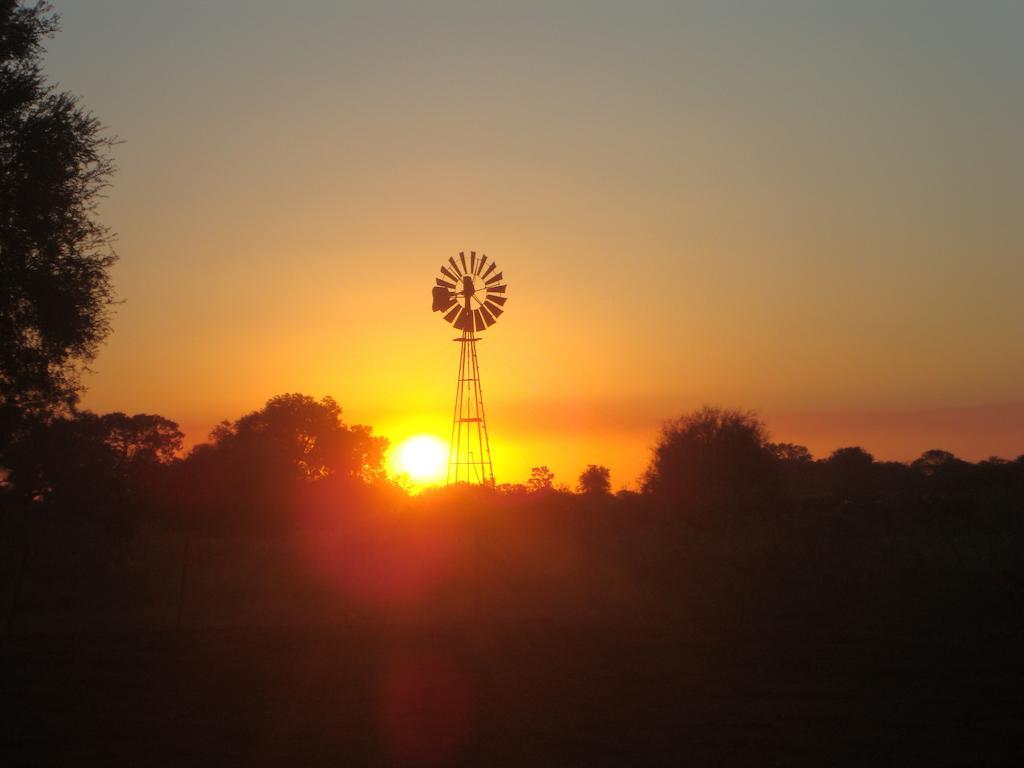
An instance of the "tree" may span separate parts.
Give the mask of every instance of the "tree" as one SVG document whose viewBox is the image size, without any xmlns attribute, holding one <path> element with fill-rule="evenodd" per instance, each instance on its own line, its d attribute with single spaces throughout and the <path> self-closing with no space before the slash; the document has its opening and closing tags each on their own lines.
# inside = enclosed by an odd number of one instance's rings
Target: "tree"
<svg viewBox="0 0 1024 768">
<path fill-rule="evenodd" d="M 388 442 L 386 438 L 372 435 L 369 427 L 360 425 L 346 426 L 341 419 L 342 409 L 332 397 L 325 397 L 318 401 L 309 396 L 300 394 L 284 394 L 269 399 L 263 408 L 248 414 L 233 422 L 222 422 L 211 435 L 213 449 L 242 459 L 250 472 L 256 472 L 283 479 L 310 481 L 334 475 L 342 475 L 367 481 L 384 477 L 383 461 Z"/>
<path fill-rule="evenodd" d="M 58 30 L 58 18 L 44 1 L 27 7 L 12 0 L 0 0 L 0 458 L 17 431 L 28 426 L 28 422 L 70 412 L 81 390 L 80 375 L 109 331 L 109 307 L 114 299 L 108 270 L 115 260 L 111 232 L 97 221 L 96 204 L 114 169 L 109 153 L 113 140 L 106 136 L 99 121 L 81 107 L 75 97 L 47 83 L 42 71 L 43 40 Z"/>
<path fill-rule="evenodd" d="M 911 463 L 910 468 L 926 479 L 930 489 L 941 494 L 954 495 L 964 492 L 983 468 L 980 464 L 975 466 L 958 458 L 950 452 L 931 448 Z"/>
<path fill-rule="evenodd" d="M 824 464 L 827 469 L 834 490 L 846 499 L 854 499 L 867 495 L 871 488 L 872 472 L 875 465 L 874 456 L 859 446 L 838 448 L 825 460 Z"/>
<path fill-rule="evenodd" d="M 766 448 L 776 460 L 785 464 L 797 466 L 802 466 L 810 464 L 814 459 L 808 448 L 802 445 L 790 443 L 769 443 Z"/>
<path fill-rule="evenodd" d="M 530 492 L 547 492 L 553 490 L 554 473 L 546 466 L 532 467 L 530 477 L 526 484 Z"/>
<path fill-rule="evenodd" d="M 931 449 L 922 453 L 920 457 L 911 463 L 911 468 L 926 477 L 932 477 L 938 473 L 941 473 L 944 468 L 964 463 L 953 454 L 947 451 L 938 449 Z"/>
<path fill-rule="evenodd" d="M 590 464 L 580 475 L 577 487 L 578 492 L 582 494 L 593 495 L 611 495 L 610 469 L 600 465 Z"/>
<path fill-rule="evenodd" d="M 790 443 L 769 443 L 766 447 L 776 463 L 786 495 L 790 501 L 796 501 L 806 497 L 814 486 L 814 482 L 819 473 L 809 449 L 802 445 Z"/>
<path fill-rule="evenodd" d="M 319 400 L 300 394 L 285 394 L 271 398 L 262 408 L 233 421 L 224 421 L 213 430 L 208 443 L 195 446 L 182 464 L 176 491 L 181 506 L 192 512 L 200 511 L 219 516 L 224 522 L 260 525 L 269 522 L 282 522 L 281 513 L 294 507 L 313 487 L 343 491 L 362 483 L 385 479 L 384 454 L 388 445 L 387 438 L 372 435 L 370 427 L 344 425 L 340 407 L 330 396 Z"/>
<path fill-rule="evenodd" d="M 101 416 L 104 427 L 106 445 L 114 454 L 119 467 L 133 466 L 138 467 L 170 463 L 181 450 L 183 441 L 183 434 L 176 423 L 158 415 L 140 414 L 129 416 L 123 413 L 117 412 Z"/>
<path fill-rule="evenodd" d="M 769 446 L 766 428 L 753 412 L 707 407 L 664 424 L 641 488 L 646 495 L 682 510 L 697 518 L 709 513 L 751 513 L 777 503 L 780 481 L 778 467 Z"/>
<path fill-rule="evenodd" d="M 9 454 L 9 482 L 15 494 L 23 499 L 78 508 L 107 507 L 140 501 L 152 491 L 156 474 L 171 463 L 182 446 L 183 435 L 174 422 L 156 415 L 138 414 L 131 416 L 118 412 L 100 415 L 89 412 L 80 412 L 73 415 L 37 423 L 21 433 Z"/>
</svg>

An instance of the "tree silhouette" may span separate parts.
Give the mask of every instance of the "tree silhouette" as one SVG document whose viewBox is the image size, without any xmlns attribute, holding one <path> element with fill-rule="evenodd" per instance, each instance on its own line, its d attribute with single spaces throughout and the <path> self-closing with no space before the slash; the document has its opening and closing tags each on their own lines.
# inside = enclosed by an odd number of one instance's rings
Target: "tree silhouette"
<svg viewBox="0 0 1024 768">
<path fill-rule="evenodd" d="M 809 450 L 805 446 L 791 443 L 771 443 L 766 446 L 768 450 L 775 459 L 786 464 L 799 465 L 805 465 L 809 464 L 813 461 L 813 457 Z"/>
<path fill-rule="evenodd" d="M 109 231 L 96 220 L 96 203 L 114 168 L 108 154 L 112 140 L 104 136 L 101 124 L 78 104 L 76 98 L 47 84 L 41 68 L 42 40 L 57 31 L 58 21 L 47 2 L 24 7 L 13 0 L 0 0 L 0 276 L 0 454 L 30 418 L 45 418 L 68 411 L 78 399 L 81 369 L 93 358 L 109 330 L 108 308 L 113 298 L 108 269 L 115 260 Z"/>
<path fill-rule="evenodd" d="M 840 496 L 847 499 L 851 499 L 866 495 L 871 484 L 871 476 L 874 465 L 874 456 L 859 446 L 838 448 L 824 462 L 833 487 Z"/>
<path fill-rule="evenodd" d="M 577 489 L 579 493 L 590 495 L 611 495 L 610 469 L 600 465 L 590 464 L 581 474 L 578 481 Z"/>
<path fill-rule="evenodd" d="M 932 477 L 941 472 L 945 468 L 957 463 L 964 464 L 955 455 L 948 451 L 937 449 L 933 449 L 923 452 L 919 458 L 913 461 L 910 465 L 912 469 L 927 477 Z"/>
<path fill-rule="evenodd" d="M 372 435 L 369 427 L 344 425 L 340 407 L 330 396 L 319 400 L 300 394 L 285 394 L 272 398 L 260 409 L 231 422 L 224 421 L 214 429 L 209 442 L 194 447 L 180 469 L 179 495 L 183 505 L 221 516 L 263 518 L 283 511 L 309 484 L 328 482 L 343 485 L 379 480 L 385 478 L 384 455 L 388 442 L 386 438 Z"/>
<path fill-rule="evenodd" d="M 233 423 L 223 421 L 211 434 L 213 449 L 243 456 L 252 471 L 268 472 L 272 475 L 307 480 L 314 480 L 338 474 L 365 480 L 373 480 L 382 476 L 384 455 L 388 442 L 386 438 L 371 435 L 369 426 L 346 426 L 341 419 L 342 409 L 332 397 L 325 397 L 320 401 L 303 394 L 285 394 L 269 399 L 263 408 L 245 415 Z"/>
<path fill-rule="evenodd" d="M 183 435 L 175 423 L 163 417 L 149 414 L 138 414 L 131 416 L 118 412 L 100 416 L 101 422 L 104 426 L 105 436 L 104 442 L 114 454 L 119 466 L 151 466 L 170 463 L 182 448 Z"/>
<path fill-rule="evenodd" d="M 31 429 L 23 431 L 8 453 L 9 481 L 15 495 L 23 500 L 33 500 L 75 510 L 122 505 L 131 502 L 139 502 L 151 495 L 158 471 L 172 462 L 182 445 L 183 435 L 174 422 L 156 415 L 140 414 L 130 416 L 119 412 L 100 415 L 82 411 L 70 417 L 35 424 Z"/>
<path fill-rule="evenodd" d="M 964 492 L 979 473 L 985 470 L 984 463 L 974 466 L 947 451 L 932 449 L 925 452 L 910 464 L 910 469 L 927 479 L 930 490 L 939 494 L 950 496 Z"/>
<path fill-rule="evenodd" d="M 780 480 L 777 464 L 769 447 L 767 432 L 762 422 L 751 412 L 708 407 L 665 423 L 643 482 L 643 493 L 699 518 L 710 512 L 733 513 L 744 511 L 755 512 L 775 504 Z"/>
<path fill-rule="evenodd" d="M 532 467 L 530 477 L 526 484 L 529 491 L 534 493 L 539 492 L 544 492 L 553 490 L 554 473 L 546 466 Z"/>
</svg>

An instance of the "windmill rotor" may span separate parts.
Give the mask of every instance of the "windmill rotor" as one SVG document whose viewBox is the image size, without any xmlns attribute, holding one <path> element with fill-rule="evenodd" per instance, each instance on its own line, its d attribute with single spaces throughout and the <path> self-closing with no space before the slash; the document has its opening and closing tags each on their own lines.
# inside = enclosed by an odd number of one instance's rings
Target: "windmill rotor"
<svg viewBox="0 0 1024 768">
<path fill-rule="evenodd" d="M 459 252 L 458 259 L 449 256 L 446 264 L 442 264 L 432 292 L 432 311 L 442 313 L 443 319 L 457 329 L 472 333 L 484 330 L 494 324 L 502 313 L 506 298 L 507 285 L 501 271 L 495 272 L 497 265 L 492 259 L 488 264 L 487 256 L 482 254 L 478 257 L 475 251 L 470 251 L 468 258 L 465 252 Z"/>
</svg>

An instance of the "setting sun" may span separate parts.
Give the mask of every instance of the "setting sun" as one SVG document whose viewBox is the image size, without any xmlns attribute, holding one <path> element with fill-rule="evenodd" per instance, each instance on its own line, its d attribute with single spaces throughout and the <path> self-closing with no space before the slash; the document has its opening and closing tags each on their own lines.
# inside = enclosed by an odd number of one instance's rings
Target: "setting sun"
<svg viewBox="0 0 1024 768">
<path fill-rule="evenodd" d="M 396 446 L 392 456 L 392 467 L 395 472 L 408 475 L 411 480 L 418 483 L 427 483 L 441 480 L 444 474 L 448 448 L 444 441 L 432 435 L 416 435 L 405 440 Z"/>
</svg>

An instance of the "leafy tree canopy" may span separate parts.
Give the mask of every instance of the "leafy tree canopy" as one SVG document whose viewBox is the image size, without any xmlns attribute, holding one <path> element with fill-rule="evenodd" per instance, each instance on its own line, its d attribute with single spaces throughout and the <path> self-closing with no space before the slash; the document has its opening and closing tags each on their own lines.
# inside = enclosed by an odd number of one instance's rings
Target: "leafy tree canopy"
<svg viewBox="0 0 1024 768">
<path fill-rule="evenodd" d="M 531 468 L 531 473 L 526 485 L 530 492 L 544 492 L 553 490 L 554 473 L 546 466 L 540 466 Z"/>
<path fill-rule="evenodd" d="M 389 443 L 386 438 L 372 435 L 370 427 L 358 425 L 346 426 L 341 419 L 342 409 L 332 397 L 325 397 L 318 401 L 310 396 L 295 393 L 273 397 L 260 409 L 250 413 L 233 422 L 223 422 L 212 432 L 210 444 L 193 451 L 194 456 L 209 454 L 222 458 L 250 477 L 293 479 L 310 481 L 332 476 L 344 476 L 369 481 L 384 478 L 384 454 Z"/>
<path fill-rule="evenodd" d="M 20 434 L 16 449 L 10 452 L 8 481 L 17 496 L 23 499 L 68 505 L 72 507 L 87 506 L 98 500 L 116 501 L 137 497 L 152 479 L 157 470 L 170 464 L 182 447 L 183 435 L 176 423 L 160 416 L 148 414 L 127 415 L 119 412 L 104 414 L 80 412 L 73 415 L 37 423 Z"/>
<path fill-rule="evenodd" d="M 643 480 L 643 491 L 650 496 L 696 514 L 759 509 L 773 502 L 779 486 L 778 466 L 764 424 L 751 412 L 707 406 L 665 424 L 653 452 L 652 460 Z"/>
<path fill-rule="evenodd" d="M 0 453 L 27 421 L 69 412 L 77 400 L 82 370 L 95 356 L 109 329 L 109 307 L 114 299 L 108 270 L 116 258 L 111 247 L 111 233 L 97 221 L 96 204 L 114 168 L 108 153 L 113 140 L 106 136 L 99 121 L 79 105 L 77 98 L 48 84 L 41 68 L 42 41 L 58 29 L 58 19 L 47 2 L 23 5 L 13 0 L 0 0 Z"/>
<path fill-rule="evenodd" d="M 610 469 L 600 465 L 590 464 L 581 474 L 579 478 L 577 488 L 579 493 L 597 495 L 611 495 Z"/>
</svg>

